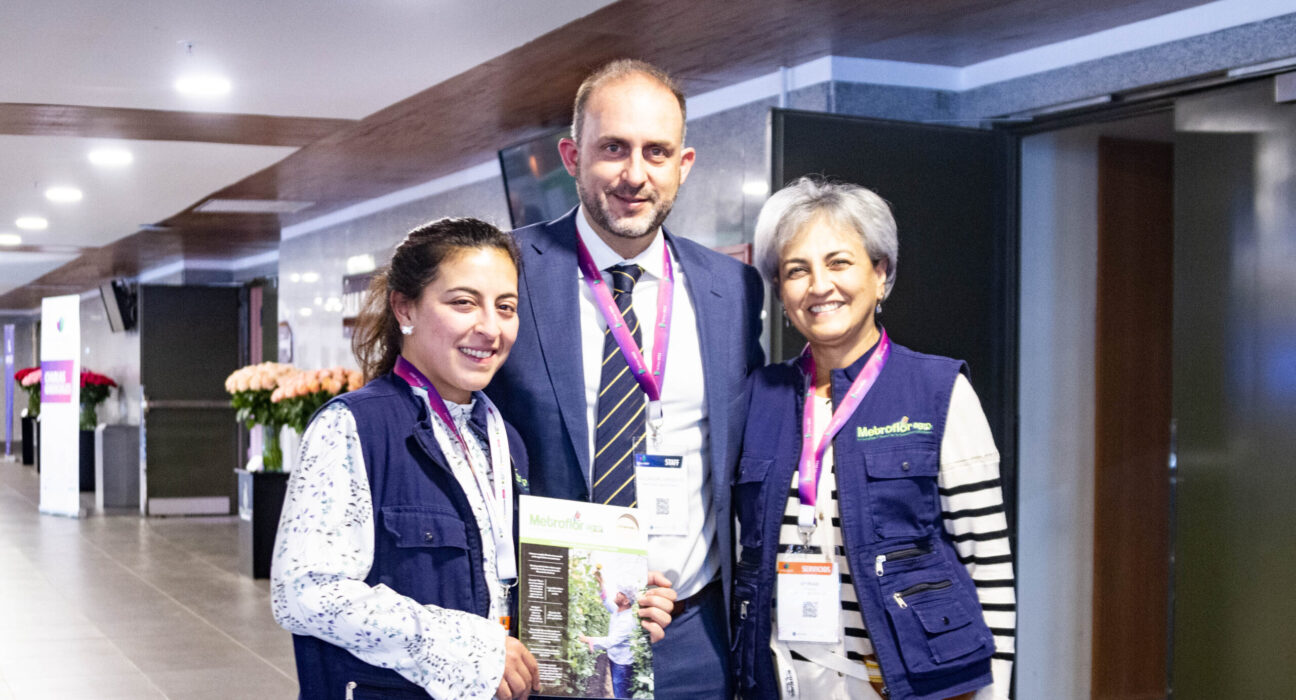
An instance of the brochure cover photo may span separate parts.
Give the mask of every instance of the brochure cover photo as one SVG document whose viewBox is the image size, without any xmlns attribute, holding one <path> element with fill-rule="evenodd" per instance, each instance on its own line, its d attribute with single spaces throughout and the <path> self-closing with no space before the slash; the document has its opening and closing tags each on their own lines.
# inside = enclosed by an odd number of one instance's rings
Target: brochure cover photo
<svg viewBox="0 0 1296 700">
<path fill-rule="evenodd" d="M 636 509 L 521 495 L 519 505 L 520 568 L 519 637 L 536 658 L 542 685 L 540 695 L 575 698 L 653 698 L 653 687 L 650 640 L 639 622 L 637 601 L 647 584 L 647 532 Z"/>
</svg>

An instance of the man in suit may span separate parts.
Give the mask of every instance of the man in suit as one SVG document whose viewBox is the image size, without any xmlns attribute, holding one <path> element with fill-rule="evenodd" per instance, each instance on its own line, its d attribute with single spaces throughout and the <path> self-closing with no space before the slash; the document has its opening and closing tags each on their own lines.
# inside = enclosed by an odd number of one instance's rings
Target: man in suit
<svg viewBox="0 0 1296 700">
<path fill-rule="evenodd" d="M 582 83 L 575 100 L 572 135 L 559 143 L 563 163 L 576 180 L 581 205 L 557 220 L 515 231 L 522 256 L 518 338 L 510 357 L 487 391 L 526 442 L 531 464 L 530 487 L 534 495 L 638 507 L 650 524 L 650 568 L 663 572 L 679 595 L 665 639 L 653 646 L 656 698 L 730 698 L 727 607 L 733 557 L 730 491 L 746 409 L 745 375 L 765 362 L 759 342 L 764 287 L 754 269 L 669 232 L 662 226 L 695 159 L 694 149 L 685 147 L 685 103 L 681 92 L 663 71 L 640 61 L 616 61 L 595 72 Z"/>
</svg>

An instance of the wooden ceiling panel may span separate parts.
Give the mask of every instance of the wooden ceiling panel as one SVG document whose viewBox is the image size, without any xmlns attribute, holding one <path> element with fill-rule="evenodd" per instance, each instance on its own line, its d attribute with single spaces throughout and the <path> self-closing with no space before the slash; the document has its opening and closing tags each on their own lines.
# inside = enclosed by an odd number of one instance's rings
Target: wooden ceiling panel
<svg viewBox="0 0 1296 700">
<path fill-rule="evenodd" d="M 487 161 L 499 149 L 569 123 L 571 100 L 580 81 L 594 66 L 624 55 L 651 61 L 674 73 L 691 95 L 831 55 L 962 66 L 1202 4 L 1204 0 L 873 0 L 756 0 L 703 3 L 686 0 L 643 0 L 609 5 L 357 122 L 235 115 L 204 115 L 32 105 L 0 105 L 0 133 L 122 132 L 134 138 L 168 138 L 303 146 L 278 164 L 213 193 L 215 197 L 310 201 L 316 204 L 296 214 L 276 216 L 202 214 L 188 209 L 166 220 L 169 232 L 139 232 L 39 279 L 38 283 L 94 287 L 103 277 L 127 275 L 185 257 L 236 259 L 278 248 L 280 225 L 290 225 Z M 18 290 L 0 296 L 0 308 L 23 308 L 40 303 L 32 294 Z"/>
<path fill-rule="evenodd" d="M 0 103 L 0 134 L 19 135 L 88 137 L 299 147 L 315 142 L 345 126 L 353 124 L 352 120 L 168 111 L 78 106 Z"/>
</svg>

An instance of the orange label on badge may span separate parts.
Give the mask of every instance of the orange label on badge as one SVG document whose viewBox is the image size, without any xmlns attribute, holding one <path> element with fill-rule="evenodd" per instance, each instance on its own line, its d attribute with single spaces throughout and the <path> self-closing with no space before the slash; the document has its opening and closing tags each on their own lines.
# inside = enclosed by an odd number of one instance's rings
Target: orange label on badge
<svg viewBox="0 0 1296 700">
<path fill-rule="evenodd" d="M 500 616 L 499 619 L 500 624 L 504 627 L 505 630 L 511 630 L 511 616 Z"/>
<path fill-rule="evenodd" d="M 785 561 L 778 564 L 778 571 L 782 574 L 830 575 L 834 572 L 832 563 L 815 562 L 789 562 Z"/>
</svg>

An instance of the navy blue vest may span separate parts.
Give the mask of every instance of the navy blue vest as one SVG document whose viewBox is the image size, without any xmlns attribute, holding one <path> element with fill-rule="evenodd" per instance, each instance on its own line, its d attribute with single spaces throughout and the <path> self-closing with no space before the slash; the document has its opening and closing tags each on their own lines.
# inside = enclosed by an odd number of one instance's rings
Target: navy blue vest
<svg viewBox="0 0 1296 700">
<path fill-rule="evenodd" d="M 893 343 L 890 359 L 870 392 L 833 441 L 843 541 L 857 598 L 890 698 L 945 698 L 991 684 L 990 659 L 994 651 L 993 637 L 983 619 L 974 586 L 942 524 L 937 481 L 941 446 L 953 383 L 964 366 L 957 360 L 921 354 Z M 751 402 L 740 464 L 735 478 L 733 503 L 740 525 L 741 552 L 736 570 L 731 618 L 734 622 L 733 665 L 740 694 L 746 698 L 779 698 L 769 644 L 779 530 L 799 456 L 804 377 L 793 363 L 768 366 L 752 376 Z M 848 368 L 832 371 L 832 396 L 837 406 L 872 351 Z M 879 555 L 893 555 L 877 575 Z"/>
<path fill-rule="evenodd" d="M 333 400 L 347 405 L 355 419 L 369 482 L 375 519 L 374 563 L 365 582 L 371 586 L 382 584 L 422 604 L 471 612 L 483 616 L 489 615 L 489 592 L 483 576 L 481 534 L 468 501 L 436 442 L 427 406 L 402 379 L 388 374 Z M 344 649 L 317 638 L 294 635 L 294 649 L 302 699 L 344 699 L 348 683 L 356 683 L 355 697 L 427 698 L 426 692 L 394 671 L 367 664 Z M 525 446 L 510 425 L 507 436 L 515 472 L 515 493 L 525 492 L 527 469 Z M 486 449 L 484 404 L 477 402 L 470 424 Z"/>
</svg>

